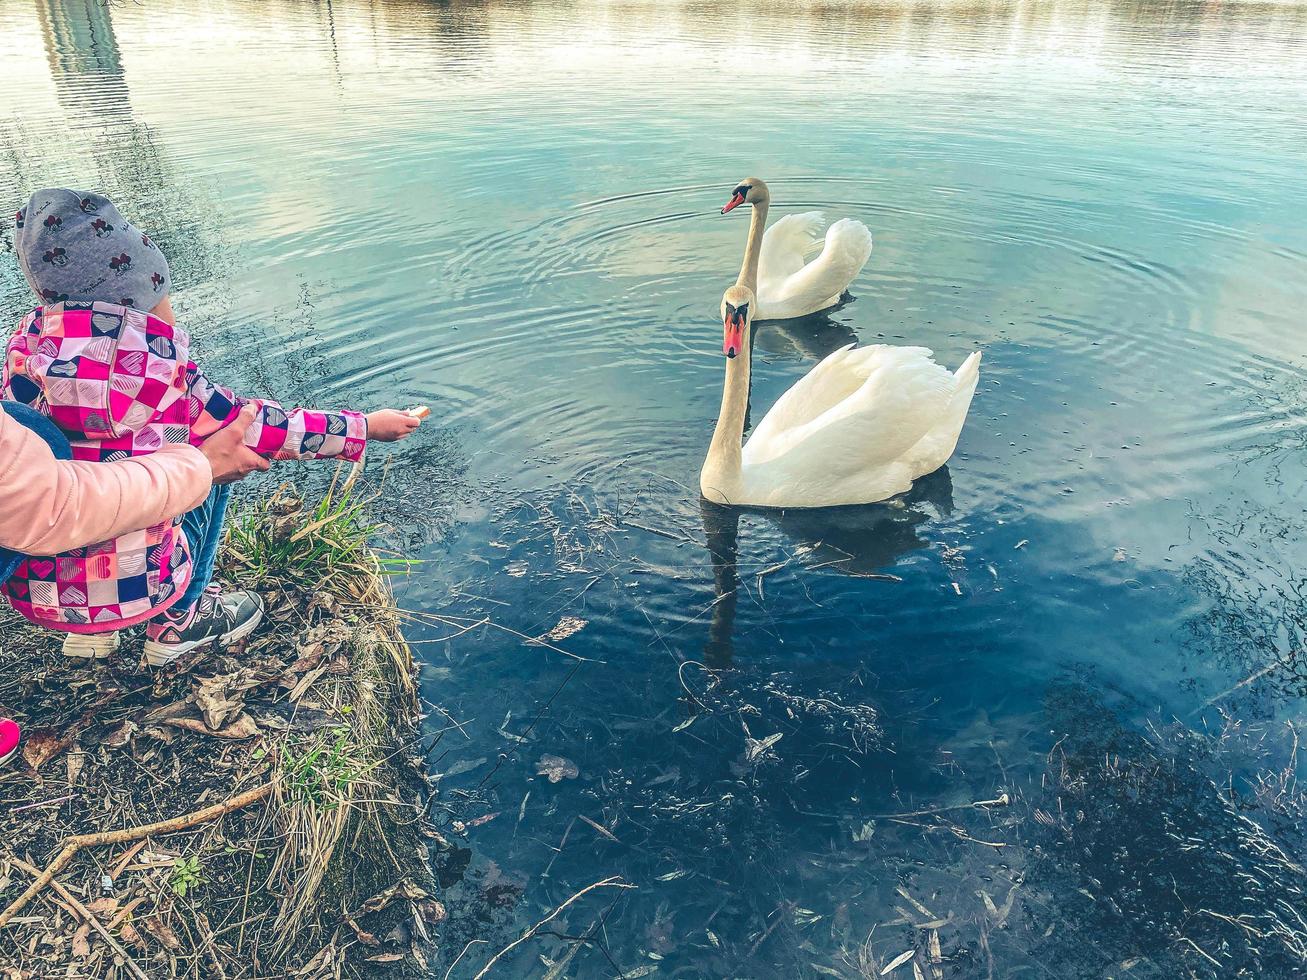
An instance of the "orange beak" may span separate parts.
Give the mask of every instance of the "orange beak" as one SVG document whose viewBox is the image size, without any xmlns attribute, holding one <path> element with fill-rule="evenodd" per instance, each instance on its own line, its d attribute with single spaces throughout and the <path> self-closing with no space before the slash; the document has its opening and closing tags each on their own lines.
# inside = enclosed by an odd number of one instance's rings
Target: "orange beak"
<svg viewBox="0 0 1307 980">
<path fill-rule="evenodd" d="M 727 213 L 742 204 L 745 200 L 744 195 L 736 193 L 732 197 L 730 201 L 721 209 L 721 213 L 723 214 Z"/>
<path fill-rule="evenodd" d="M 727 358 L 734 358 L 743 348 L 743 332 L 744 318 L 736 314 L 728 314 L 724 321 L 724 333 L 723 352 Z"/>
</svg>

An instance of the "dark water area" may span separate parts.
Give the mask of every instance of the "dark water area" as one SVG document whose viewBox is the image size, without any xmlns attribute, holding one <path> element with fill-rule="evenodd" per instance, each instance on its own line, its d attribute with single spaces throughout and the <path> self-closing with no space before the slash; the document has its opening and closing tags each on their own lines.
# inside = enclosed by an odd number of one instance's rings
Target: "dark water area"
<svg viewBox="0 0 1307 980">
<path fill-rule="evenodd" d="M 1297 778 L 1307 639 L 1307 3 L 520 2 L 0 2 L 0 198 L 14 210 L 35 186 L 63 183 L 111 194 L 170 254 L 181 322 L 199 336 L 212 375 L 242 390 L 331 407 L 433 406 L 433 423 L 392 455 L 383 510 L 396 545 L 423 562 L 397 586 L 422 669 L 437 817 L 462 851 L 444 863 L 451 912 L 435 977 L 472 978 L 493 953 L 589 884 L 617 876 L 636 889 L 596 888 L 495 967 L 502 976 L 861 977 L 892 970 L 895 977 L 1297 976 L 1307 971 L 1306 847 Z M 746 173 L 771 183 L 775 216 L 812 208 L 865 221 L 877 242 L 840 309 L 758 328 L 752 388 L 755 415 L 828 352 L 850 341 L 923 344 L 949 367 L 983 348 L 982 380 L 956 456 L 902 499 L 870 507 L 778 514 L 701 506 L 696 479 L 721 396 L 719 294 L 738 269 L 746 219 L 716 210 Z M 8 229 L 0 234 L 0 308 L 15 320 L 28 303 Z"/>
</svg>

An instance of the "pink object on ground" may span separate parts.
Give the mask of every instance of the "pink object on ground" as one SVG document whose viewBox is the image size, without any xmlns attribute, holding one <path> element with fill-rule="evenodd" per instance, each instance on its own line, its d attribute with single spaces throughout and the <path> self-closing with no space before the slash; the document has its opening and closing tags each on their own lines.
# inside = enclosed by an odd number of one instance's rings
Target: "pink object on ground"
<svg viewBox="0 0 1307 980">
<path fill-rule="evenodd" d="M 18 725 L 10 719 L 0 719 L 0 765 L 7 763 L 17 752 L 21 736 L 21 731 Z"/>
</svg>

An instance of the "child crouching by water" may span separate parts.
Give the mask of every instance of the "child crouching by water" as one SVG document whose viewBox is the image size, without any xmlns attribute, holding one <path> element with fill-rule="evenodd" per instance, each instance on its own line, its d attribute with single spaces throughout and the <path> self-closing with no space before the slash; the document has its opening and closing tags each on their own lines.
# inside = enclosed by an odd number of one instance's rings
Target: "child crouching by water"
<svg viewBox="0 0 1307 980">
<path fill-rule="evenodd" d="M 152 453 L 166 443 L 199 442 L 236 418 L 244 405 L 255 404 L 258 413 L 244 440 L 259 454 L 274 459 L 362 459 L 367 441 L 395 441 L 407 437 L 421 422 L 410 413 L 387 409 L 366 415 L 351 411 L 288 410 L 271 401 L 244 398 L 208 379 L 191 358 L 188 333 L 177 327 L 168 296 L 170 285 L 168 263 L 156 245 L 122 216 L 107 197 L 65 189 L 39 190 L 16 216 L 16 252 L 29 283 L 44 303 L 24 318 L 6 346 L 0 397 L 25 402 L 45 414 L 68 435 L 74 459 L 102 461 Z M 254 593 L 222 590 L 210 584 L 231 487 L 220 486 L 196 509 L 172 521 L 50 557 L 28 557 L 0 587 L 15 610 L 34 623 L 69 633 L 63 651 L 70 656 L 107 657 L 117 646 L 119 629 L 147 622 L 146 657 L 156 667 L 215 641 L 234 642 L 251 632 L 262 616 L 262 603 Z"/>
</svg>

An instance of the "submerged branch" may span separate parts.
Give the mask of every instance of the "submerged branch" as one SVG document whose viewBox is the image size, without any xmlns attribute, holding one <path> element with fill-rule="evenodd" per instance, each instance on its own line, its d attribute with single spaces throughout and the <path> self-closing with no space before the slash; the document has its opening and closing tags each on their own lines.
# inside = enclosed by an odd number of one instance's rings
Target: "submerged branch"
<svg viewBox="0 0 1307 980">
<path fill-rule="evenodd" d="M 901 819 L 910 817 L 925 816 L 948 812 L 978 808 L 1009 805 L 1011 801 L 1009 796 L 1005 791 L 997 799 L 977 801 L 971 803 L 932 808 L 901 813 L 874 814 L 866 819 Z"/>
<path fill-rule="evenodd" d="M 525 932 L 520 937 L 489 960 L 483 968 L 475 975 L 474 980 L 482 980 L 502 957 L 537 934 L 543 927 L 559 915 L 572 904 L 588 893 L 598 888 L 609 887 L 625 889 L 633 889 L 637 886 L 622 881 L 617 875 L 590 885 L 573 895 Z"/>
</svg>

